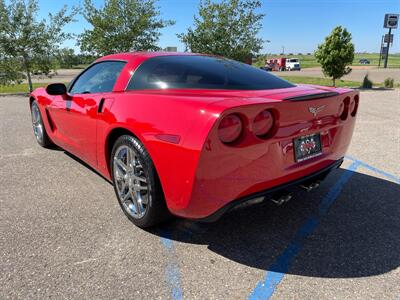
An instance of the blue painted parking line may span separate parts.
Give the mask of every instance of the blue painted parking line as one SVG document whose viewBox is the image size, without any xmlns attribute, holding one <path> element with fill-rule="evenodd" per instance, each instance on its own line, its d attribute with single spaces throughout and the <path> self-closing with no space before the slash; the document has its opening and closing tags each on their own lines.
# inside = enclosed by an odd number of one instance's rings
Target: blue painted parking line
<svg viewBox="0 0 400 300">
<path fill-rule="evenodd" d="M 301 250 L 308 236 L 313 233 L 320 222 L 321 218 L 327 214 L 329 209 L 339 196 L 343 189 L 354 173 L 360 166 L 382 175 L 400 184 L 400 178 L 394 175 L 374 167 L 364 162 L 350 156 L 345 157 L 352 161 L 351 165 L 347 168 L 348 172 L 343 173 L 342 175 L 323 198 L 319 206 L 318 214 L 309 218 L 297 232 L 291 242 L 284 251 L 270 267 L 269 269 L 276 271 L 266 271 L 265 277 L 264 281 L 260 281 L 247 299 L 269 299 L 273 294 L 275 290 L 288 271 L 294 259 Z M 173 300 L 178 300 L 183 299 L 183 292 L 181 286 L 181 277 L 171 232 L 165 232 L 161 240 L 168 257 L 165 272 L 166 281 L 171 291 L 171 296 Z M 187 236 L 200 232 L 203 226 L 191 222 L 187 225 L 184 221 L 179 228 L 180 234 Z"/>
<path fill-rule="evenodd" d="M 328 211 L 331 206 L 336 200 L 342 191 L 347 182 L 348 182 L 356 170 L 362 163 L 358 161 L 354 161 L 348 168 L 348 171 L 342 174 L 341 176 L 324 197 L 320 204 L 318 214 L 309 218 L 297 232 L 294 237 L 294 238 L 284 251 L 270 267 L 270 269 L 276 271 L 266 271 L 264 280 L 259 282 L 248 298 L 249 300 L 261 299 L 265 300 L 270 298 L 290 267 L 294 259 L 304 245 L 306 238 L 315 230 L 321 219 Z"/>
<path fill-rule="evenodd" d="M 165 270 L 165 279 L 170 289 L 171 293 L 171 298 L 174 300 L 178 300 L 183 299 L 183 292 L 181 286 L 181 278 L 179 266 L 176 255 L 175 250 L 174 244 L 172 239 L 172 235 L 171 231 L 166 231 L 161 238 L 162 243 L 166 252 L 167 260 L 167 264 Z"/>
<path fill-rule="evenodd" d="M 394 181 L 399 184 L 400 184 L 400 177 L 398 177 L 395 175 L 389 173 L 378 168 L 372 166 L 351 156 L 346 156 L 346 158 L 355 162 L 359 162 L 362 166 L 374 172 L 382 175 Z"/>
</svg>

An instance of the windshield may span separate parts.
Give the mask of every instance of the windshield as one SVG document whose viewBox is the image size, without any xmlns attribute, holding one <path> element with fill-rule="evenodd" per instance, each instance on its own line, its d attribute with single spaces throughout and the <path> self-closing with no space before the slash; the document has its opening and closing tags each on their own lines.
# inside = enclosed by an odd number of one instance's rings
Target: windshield
<svg viewBox="0 0 400 300">
<path fill-rule="evenodd" d="M 162 56 L 151 58 L 143 62 L 134 73 L 126 90 L 161 89 L 220 89 L 243 90 L 257 90 L 286 88 L 295 87 L 292 84 L 263 70 L 235 61 L 222 58 L 211 57 L 207 56 Z"/>
</svg>

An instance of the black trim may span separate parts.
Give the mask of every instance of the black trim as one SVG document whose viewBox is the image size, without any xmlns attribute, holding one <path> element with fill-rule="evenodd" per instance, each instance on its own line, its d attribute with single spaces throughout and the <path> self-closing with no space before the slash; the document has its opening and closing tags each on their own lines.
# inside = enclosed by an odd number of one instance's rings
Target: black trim
<svg viewBox="0 0 400 300">
<path fill-rule="evenodd" d="M 309 94 L 305 95 L 290 97 L 285 98 L 282 100 L 299 101 L 304 101 L 308 100 L 319 99 L 336 96 L 340 94 L 337 92 L 323 92 L 321 93 Z"/>
<path fill-rule="evenodd" d="M 102 113 L 102 111 L 105 99 L 104 98 L 100 98 L 102 99 L 100 100 L 97 112 L 100 113 Z"/>
<path fill-rule="evenodd" d="M 323 180 L 329 173 L 333 169 L 339 168 L 343 162 L 343 157 L 327 167 L 316 172 L 306 176 L 289 182 L 272 188 L 249 195 L 232 201 L 212 214 L 204 218 L 193 219 L 197 221 L 208 222 L 214 222 L 218 220 L 221 216 L 230 210 L 234 207 L 256 198 L 263 197 L 267 196 L 272 194 L 289 188 L 295 186 L 301 185 L 302 183 L 315 181 L 316 180 Z"/>
<path fill-rule="evenodd" d="M 69 100 L 65 100 L 66 104 L 66 111 L 69 112 L 72 105 L 72 99 L 67 99 Z"/>
</svg>

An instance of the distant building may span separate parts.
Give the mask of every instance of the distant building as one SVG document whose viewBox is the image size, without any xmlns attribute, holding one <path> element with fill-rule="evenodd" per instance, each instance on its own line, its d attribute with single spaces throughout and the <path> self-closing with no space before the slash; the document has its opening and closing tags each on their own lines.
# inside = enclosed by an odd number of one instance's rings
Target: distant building
<svg viewBox="0 0 400 300">
<path fill-rule="evenodd" d="M 164 51 L 169 52 L 177 52 L 177 47 L 168 47 L 164 48 Z"/>
</svg>

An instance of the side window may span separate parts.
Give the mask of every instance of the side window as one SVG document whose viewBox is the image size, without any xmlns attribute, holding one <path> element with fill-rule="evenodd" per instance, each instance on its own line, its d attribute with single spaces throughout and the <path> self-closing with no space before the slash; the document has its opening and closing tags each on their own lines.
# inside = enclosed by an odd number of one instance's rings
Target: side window
<svg viewBox="0 0 400 300">
<path fill-rule="evenodd" d="M 95 64 L 91 67 L 83 72 L 77 79 L 73 84 L 69 92 L 71 94 L 94 93 L 111 92 L 121 71 L 126 63 L 121 61 L 106 61 Z"/>
</svg>

